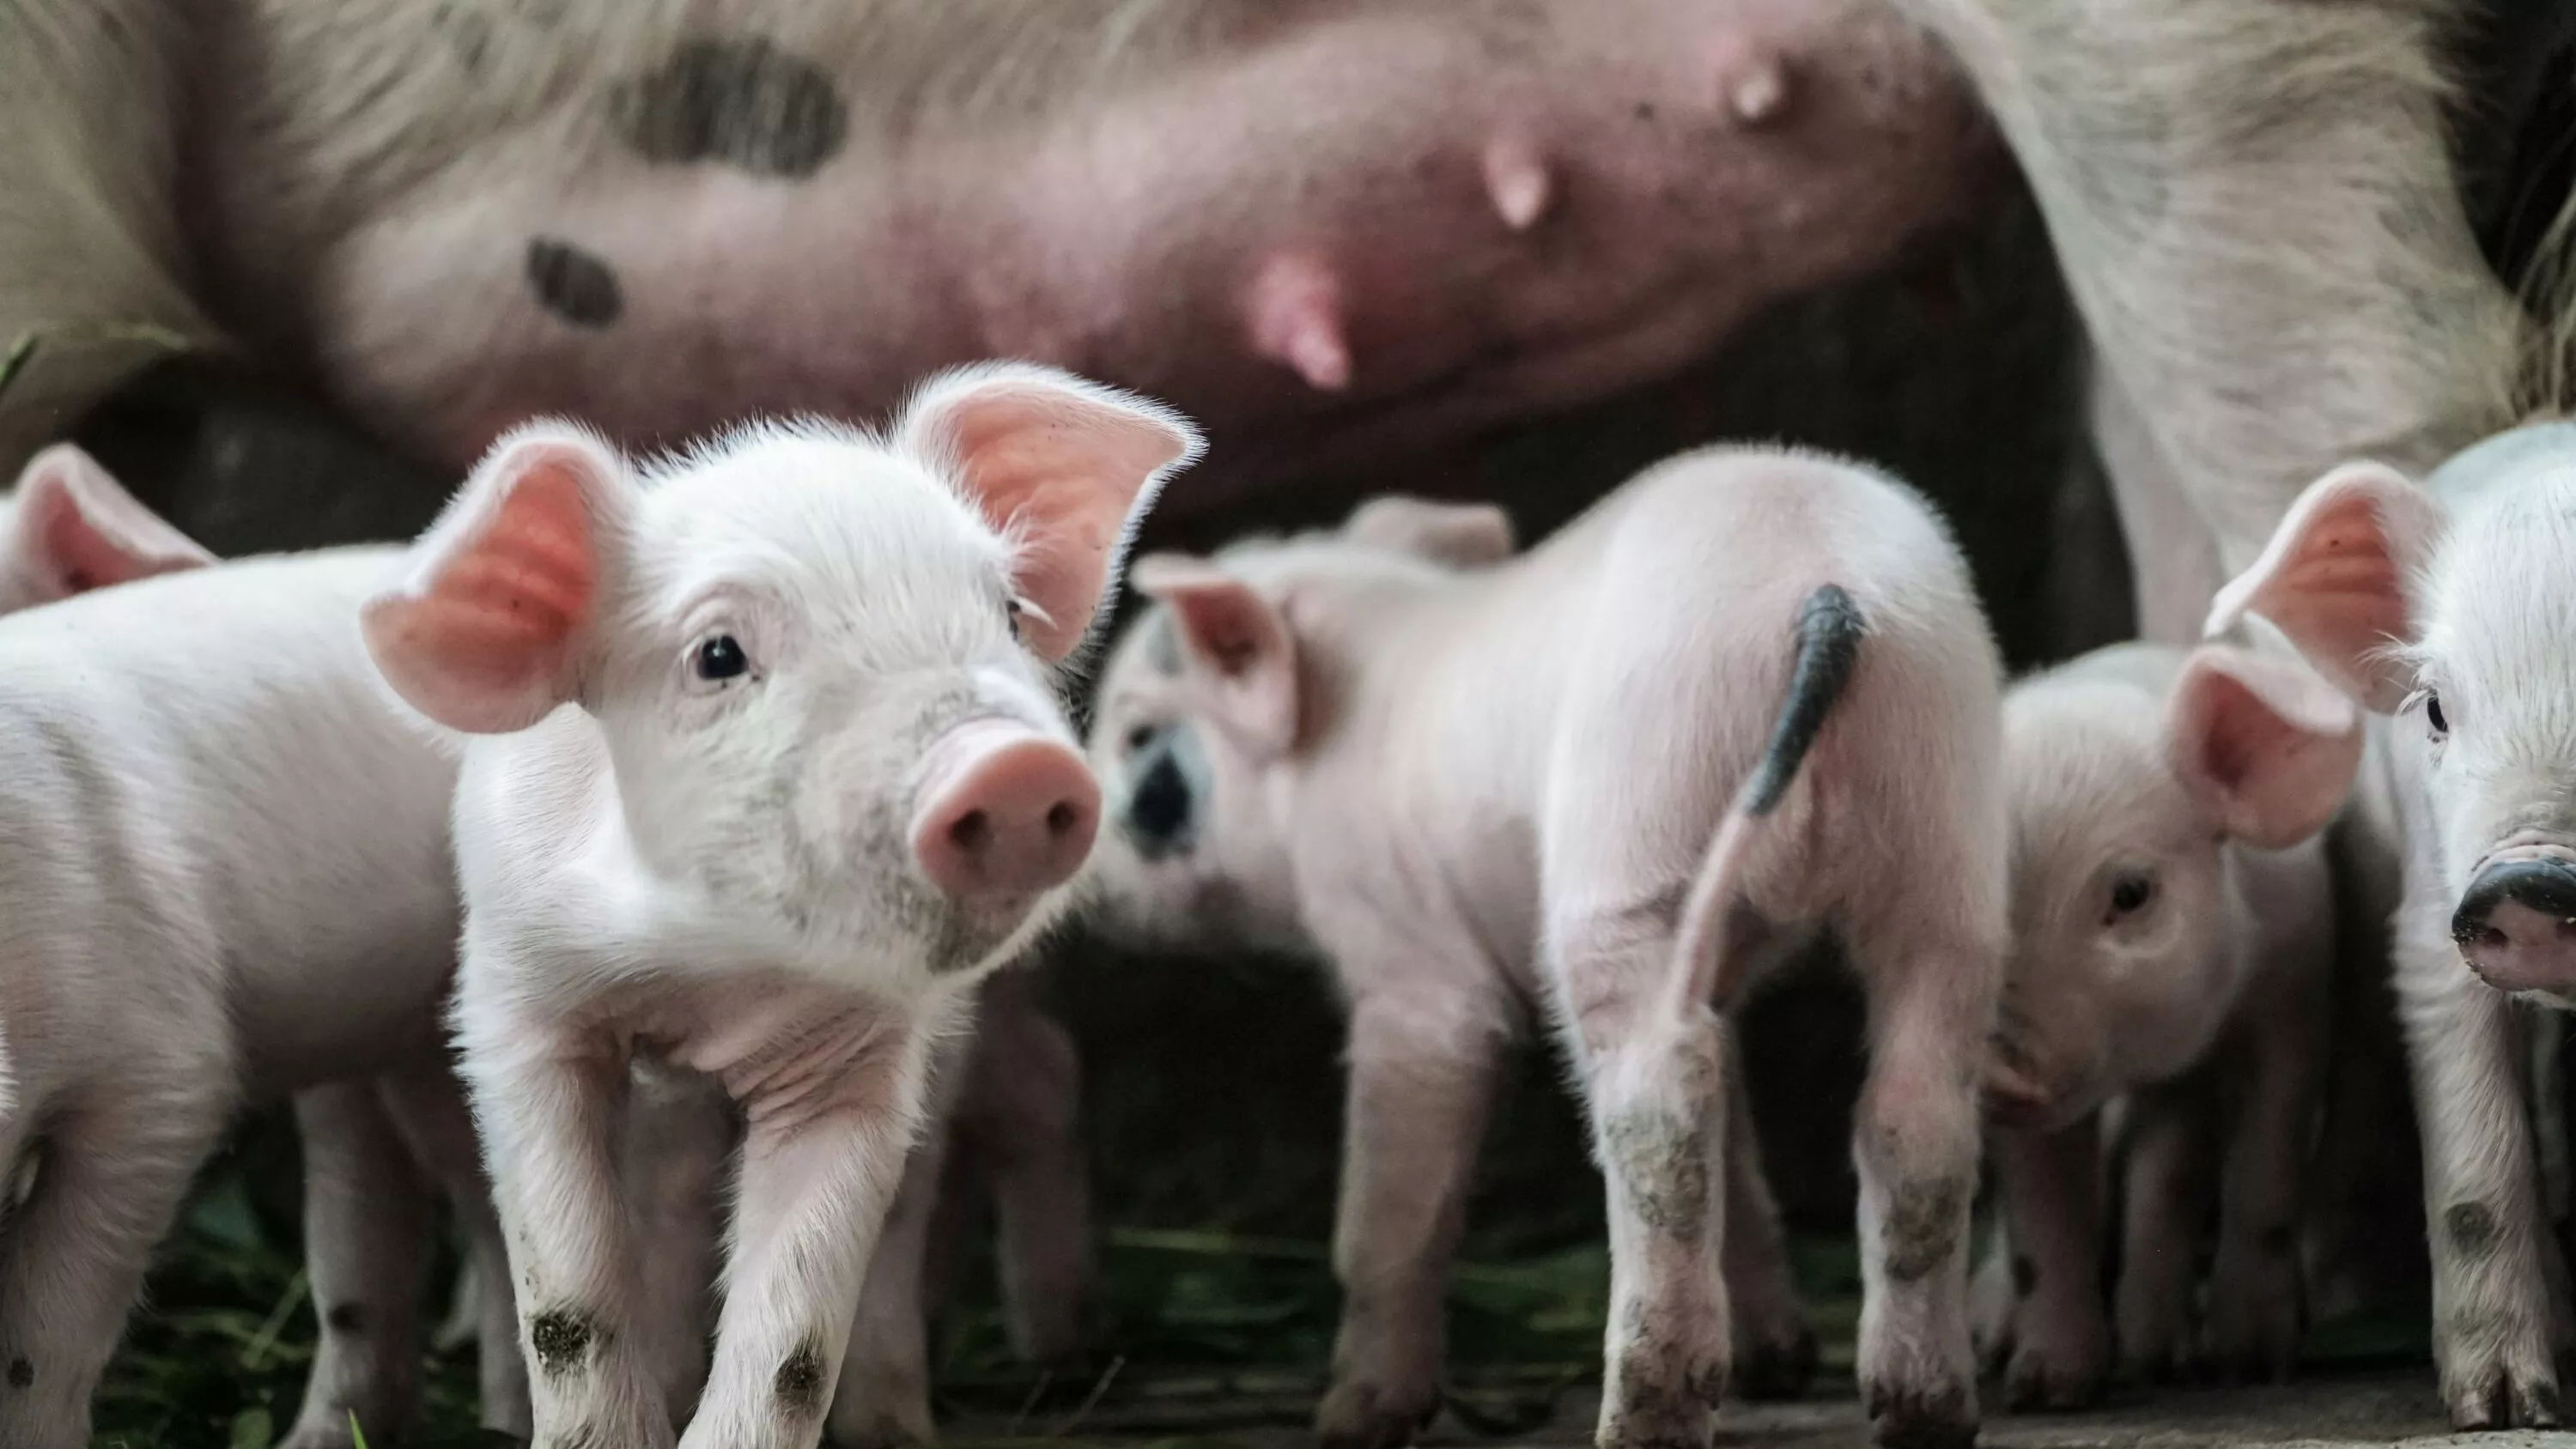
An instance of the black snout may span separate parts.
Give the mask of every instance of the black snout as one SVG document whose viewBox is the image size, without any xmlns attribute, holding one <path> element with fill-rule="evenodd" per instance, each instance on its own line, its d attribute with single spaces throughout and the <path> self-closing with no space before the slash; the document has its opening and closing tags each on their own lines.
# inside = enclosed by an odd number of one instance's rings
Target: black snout
<svg viewBox="0 0 2576 1449">
<path fill-rule="evenodd" d="M 1191 843 L 1194 801 L 1190 784 L 1171 748 L 1155 749 L 1152 760 L 1130 794 L 1123 816 L 1123 828 L 1140 853 L 1150 861 L 1186 851 Z"/>
<path fill-rule="evenodd" d="M 2576 870 L 2554 860 L 2520 860 L 2492 865 L 2474 879 L 2456 909 L 2452 926 L 2455 942 L 2465 948 L 2482 944 L 2497 928 L 2495 919 L 2499 909 L 2511 903 L 2556 921 L 2576 920 Z"/>
</svg>

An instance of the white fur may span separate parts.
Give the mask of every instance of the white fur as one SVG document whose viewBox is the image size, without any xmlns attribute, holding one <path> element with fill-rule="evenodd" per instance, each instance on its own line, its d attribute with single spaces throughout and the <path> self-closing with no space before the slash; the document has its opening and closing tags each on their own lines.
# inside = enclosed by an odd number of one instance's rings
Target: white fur
<svg viewBox="0 0 2576 1449">
<path fill-rule="evenodd" d="M 1859 1369 L 1884 1428 L 1955 1435 L 1975 1421 L 1961 1242 L 1975 1177 L 1977 1073 L 1994 1006 L 2004 928 L 2003 827 L 1996 777 L 1997 662 L 1954 547 L 1914 495 L 1860 468 L 1808 456 L 1710 449 L 1657 467 L 1525 556 L 1463 569 L 1435 529 L 1416 550 L 1376 536 L 1380 514 L 1346 534 L 1243 546 L 1207 562 L 1139 563 L 1136 586 L 1165 600 L 1111 667 L 1093 748 L 1131 824 L 1144 763 L 1187 734 L 1203 813 L 1190 849 L 1151 860 L 1133 847 L 1104 852 L 1103 881 L 1129 917 L 1203 910 L 1226 928 L 1309 934 L 1331 959 L 1351 1009 L 1351 1100 L 1335 1260 L 1349 1298 L 1319 1429 L 1333 1442 L 1386 1442 L 1436 1405 L 1441 1295 L 1501 1040 L 1534 1014 L 1553 1020 L 1588 1099 L 1610 1191 L 1614 1274 L 1602 1442 L 1695 1442 L 1736 1345 L 1719 1265 L 1731 1201 L 1755 1243 L 1773 1230 L 1730 1103 L 1724 1022 L 1694 1001 L 1677 1021 L 1667 1001 L 1683 901 L 1780 705 L 1801 600 L 1823 582 L 1843 584 L 1868 620 L 1856 670 L 1786 806 L 1760 824 L 1731 904 L 1749 931 L 1716 979 L 1740 986 L 1827 919 L 1839 921 L 1873 995 L 1873 1072 L 1856 1136 L 1868 1291 Z M 1231 674 L 1224 651 L 1192 643 L 1168 669 L 1165 629 L 1222 628 L 1246 590 L 1284 634 L 1245 674 L 1288 670 L 1294 689 Z M 1784 1282 L 1773 1280 L 1762 1349 L 1801 1331 Z"/>
<path fill-rule="evenodd" d="M 431 587 L 445 554 L 489 526 L 514 448 L 591 448 L 598 474 L 587 500 L 602 582 L 576 632 L 568 702 L 526 729 L 472 740 L 457 795 L 456 836 L 467 910 L 457 1023 L 511 1247 L 541 1439 L 665 1445 L 686 1402 L 655 1340 L 690 1331 L 650 1306 L 662 1298 L 620 1204 L 619 1123 L 632 1059 L 703 1077 L 741 1106 L 745 1129 L 711 1375 L 679 1440 L 684 1446 L 814 1445 L 852 1332 L 851 1313 L 881 1231 L 914 1237 L 926 1203 L 886 1226 L 916 1133 L 933 1112 L 933 1063 L 953 1051 L 980 978 L 1018 953 L 1064 903 L 1062 890 L 1000 908 L 969 907 L 932 890 L 905 841 L 915 794 L 941 740 L 968 722 L 999 719 L 1070 745 L 1046 662 L 1014 640 L 1008 606 L 1035 540 L 987 521 L 949 455 L 908 422 L 889 441 L 821 427 L 752 428 L 638 478 L 578 434 L 535 427 L 505 441 L 420 545 L 407 597 Z M 1052 388 L 1167 433 L 1177 458 L 1195 453 L 1195 436 L 1169 415 L 1049 372 L 979 373 L 923 390 L 921 408 L 987 381 Z M 751 669 L 715 685 L 690 674 L 694 646 L 717 633 L 737 638 Z M 1078 630 L 1091 598 L 1036 600 Z M 1134 494 L 1141 509 L 1165 469 Z"/>
<path fill-rule="evenodd" d="M 2576 787 L 2576 682 L 2567 671 L 2567 621 L 2576 615 L 2576 528 L 2576 425 L 2550 423 L 2516 429 L 2458 455 L 2419 487 L 2387 469 L 2343 468 L 2313 484 L 2256 566 L 2222 593 L 2210 627 L 2226 628 L 2248 609 L 2272 618 L 2359 698 L 2390 714 L 2384 763 L 2404 845 L 2404 902 L 2396 918 L 2396 984 L 2413 1066 L 2435 1279 L 2435 1344 L 2446 1402 L 2461 1425 L 2529 1423 L 2555 1412 L 2553 1341 L 2568 1336 L 2567 1307 L 2549 1292 L 2555 1249 L 2542 1222 L 2513 1003 L 2473 975 L 2451 937 L 2451 916 L 2473 877 L 2499 852 L 2576 859 L 2576 820 L 2566 805 Z M 2326 528 L 2332 500 L 2353 495 L 2370 503 L 2338 531 L 2337 558 L 2381 558 L 2383 568 L 2342 590 L 2301 587 L 2297 566 L 2307 528 Z M 2437 696 L 2448 732 L 2433 731 L 2427 702 Z M 2532 991 L 2533 1003 L 2567 1006 L 2565 997 Z M 2372 639 L 2355 619 L 2387 631 Z"/>
<path fill-rule="evenodd" d="M 1978 1291 L 1984 1349 L 2006 1363 L 2007 1392 L 2016 1404 L 2075 1407 L 2101 1390 L 2114 1339 L 2099 1288 L 2106 1254 L 2098 1155 L 2106 1141 L 2130 1147 L 2129 1238 L 2119 1287 L 2121 1357 L 2135 1373 L 2166 1374 L 2200 1357 L 2192 1272 L 2207 1196 L 2172 1192 L 2159 1153 L 2167 1115 L 2212 1116 L 2221 1097 L 2236 1104 L 2226 1127 L 2219 1266 L 2213 1275 L 2208 1348 L 2234 1374 L 2268 1378 L 2286 1372 L 2301 1328 L 2295 1231 L 2302 1169 L 2323 1074 L 2325 994 L 2333 957 L 2332 895 L 2321 840 L 2261 851 L 2232 840 L 2177 756 L 2184 653 L 2157 645 L 2106 648 L 2016 685 L 2005 705 L 2005 766 L 2014 827 L 2014 945 L 1998 1057 L 2039 1096 L 1994 1139 L 2003 1223 Z M 2319 824 L 2346 789 L 2360 746 L 2357 718 L 2342 706 L 2343 773 L 2316 780 Z M 2115 1095 L 2135 1092 L 2130 1140 L 2097 1131 L 2099 1112 Z M 2112 905 L 2123 878 L 2147 892 L 2131 910 Z"/>
<path fill-rule="evenodd" d="M 354 625 L 354 609 L 394 563 L 388 550 L 358 549 L 201 569 L 97 592 L 0 622 L 8 742 L 0 756 L 9 827 L 0 845 L 0 894 L 7 900 L 0 1022 L 14 1094 L 0 1125 L 0 1156 L 34 1172 L 32 1194 L 0 1240 L 0 1362 L 26 1357 L 33 1384 L 0 1393 L 0 1442 L 64 1448 L 85 1442 L 89 1396 L 156 1242 L 199 1160 L 241 1102 L 408 1063 L 403 1071 L 433 1082 L 444 1075 L 436 1025 L 456 917 L 442 822 L 454 764 L 381 704 Z M 399 1241 L 411 1167 L 401 1151 L 378 1155 L 381 1183 L 333 1175 L 351 1136 L 317 1138 L 315 1279 L 322 1310 L 363 1301 L 378 1335 L 399 1343 L 411 1305 L 377 1271 L 423 1245 Z M 305 1415 L 343 1443 L 348 1410 L 395 1422 L 409 1410 L 402 1350 L 325 1357 Z"/>
</svg>

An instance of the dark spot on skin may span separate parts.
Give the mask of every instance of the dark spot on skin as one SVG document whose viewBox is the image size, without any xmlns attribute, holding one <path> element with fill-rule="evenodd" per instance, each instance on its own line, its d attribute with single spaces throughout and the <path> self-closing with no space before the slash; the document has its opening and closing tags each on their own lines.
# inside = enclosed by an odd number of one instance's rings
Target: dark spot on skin
<svg viewBox="0 0 2576 1449">
<path fill-rule="evenodd" d="M 1649 1228 L 1687 1242 L 1699 1239 L 1709 1214 L 1711 1181 L 1706 1138 L 1678 1115 L 1649 1109 L 1629 1112 L 1608 1121 L 1602 1128 L 1602 1145 L 1611 1170 L 1617 1172 L 1637 1216 Z"/>
<path fill-rule="evenodd" d="M 2482 1258 L 2492 1251 L 2498 1235 L 2498 1225 L 2493 1211 L 2482 1203 L 2470 1202 L 2452 1205 L 2444 1214 L 2445 1229 L 2454 1247 L 2462 1256 L 2473 1260 Z"/>
<path fill-rule="evenodd" d="M 1884 1273 L 1892 1283 L 1908 1283 L 1921 1279 L 1941 1264 L 1956 1248 L 1959 1212 L 1965 1196 L 1961 1183 L 1947 1179 L 1909 1182 L 1895 1189 L 1880 1233 Z"/>
<path fill-rule="evenodd" d="M 604 259 L 560 240 L 540 237 L 530 241 L 525 258 L 526 276 L 541 305 L 573 325 L 593 328 L 606 327 L 622 314 L 622 291 L 616 276 Z"/>
<path fill-rule="evenodd" d="M 809 1416 L 821 1408 L 824 1375 L 820 1347 L 811 1337 L 804 1341 L 781 1363 L 775 1378 L 775 1392 L 783 1411 L 791 1417 Z"/>
<path fill-rule="evenodd" d="M 31 1362 L 26 1356 L 17 1356 L 12 1359 L 8 1367 L 8 1382 L 15 1388 L 24 1389 L 32 1386 L 35 1380 L 35 1372 Z"/>
<path fill-rule="evenodd" d="M 1653 121 L 1657 114 L 1657 110 L 1653 102 L 1641 101 L 1634 104 L 1634 117 L 1640 121 Z"/>
<path fill-rule="evenodd" d="M 326 1325 L 332 1332 L 353 1335 L 364 1333 L 366 1316 L 362 1306 L 354 1303 L 344 1303 L 331 1308 L 326 1317 Z"/>
<path fill-rule="evenodd" d="M 2295 1246 L 2296 1234 L 2294 1227 L 2287 1224 L 2278 1224 L 2264 1230 L 2258 1238 L 2258 1248 L 2264 1256 L 2277 1259 L 2289 1255 Z"/>
<path fill-rule="evenodd" d="M 530 1322 L 530 1342 L 539 1365 L 548 1374 L 562 1375 L 575 1370 L 596 1336 L 590 1322 L 578 1313 L 557 1309 L 539 1315 Z"/>
<path fill-rule="evenodd" d="M 757 175 L 799 179 L 812 174 L 842 148 L 848 131 L 847 109 L 826 71 L 759 38 L 739 40 L 699 40 L 682 45 L 662 68 L 615 88 L 610 97 L 612 120 L 629 144 L 648 160 L 669 163 L 720 161 Z"/>
<path fill-rule="evenodd" d="M 2015 1295 L 2020 1298 L 2030 1298 L 2038 1282 L 2038 1269 L 2029 1257 L 2016 1255 L 2011 1262 Z"/>
</svg>

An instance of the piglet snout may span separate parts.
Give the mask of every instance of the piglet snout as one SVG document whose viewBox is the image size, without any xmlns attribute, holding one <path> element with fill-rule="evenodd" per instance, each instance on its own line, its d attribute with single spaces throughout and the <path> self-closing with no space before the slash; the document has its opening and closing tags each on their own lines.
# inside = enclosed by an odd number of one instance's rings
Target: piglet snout
<svg viewBox="0 0 2576 1449">
<path fill-rule="evenodd" d="M 2456 910 L 2452 926 L 2454 939 L 2476 975 L 2501 991 L 2563 990 L 2576 985 L 2576 869 L 2553 858 L 2508 860 L 2488 866 L 2474 878 Z"/>
<path fill-rule="evenodd" d="M 974 904 L 1035 896 L 1070 879 L 1086 859 L 1096 833 L 1100 811 L 1098 787 L 1083 759 L 1067 746 L 1018 724 L 981 720 L 961 727 L 941 742 L 917 801 L 911 836 L 913 853 L 931 882 L 948 895 Z"/>
</svg>

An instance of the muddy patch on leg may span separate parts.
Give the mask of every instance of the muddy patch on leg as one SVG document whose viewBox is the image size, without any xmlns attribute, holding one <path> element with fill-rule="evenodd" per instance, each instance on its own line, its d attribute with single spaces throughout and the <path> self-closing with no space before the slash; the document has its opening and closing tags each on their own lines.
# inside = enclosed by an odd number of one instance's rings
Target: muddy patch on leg
<svg viewBox="0 0 2576 1449">
<path fill-rule="evenodd" d="M 823 1407 L 824 1366 L 820 1344 L 809 1336 L 780 1365 L 774 1378 L 774 1391 L 782 1413 L 792 1420 L 800 1420 L 816 1413 Z"/>
<path fill-rule="evenodd" d="M 2482 1260 L 2493 1251 L 2500 1232 L 2494 1211 L 2483 1203 L 2467 1202 L 2453 1205 L 2444 1213 L 2444 1229 L 2452 1245 L 2462 1258 L 2472 1262 Z"/>
<path fill-rule="evenodd" d="M 35 1381 L 35 1371 L 30 1359 L 22 1355 L 12 1358 L 7 1369 L 7 1381 L 13 1388 L 22 1389 L 31 1387 Z"/>
<path fill-rule="evenodd" d="M 1603 1154 L 1626 1190 L 1632 1209 L 1648 1228 L 1683 1242 L 1697 1242 L 1703 1233 L 1710 1206 L 1711 1169 L 1706 1138 L 1695 1126 L 1675 1113 L 1639 1108 L 1611 1118 L 1602 1128 Z"/>
<path fill-rule="evenodd" d="M 1905 1183 L 1892 1193 L 1880 1234 L 1884 1271 L 1889 1282 L 1901 1284 L 1916 1282 L 1937 1269 L 1957 1248 L 1960 1235 L 1960 1212 L 1966 1196 L 1963 1184 L 1954 1178 Z"/>
<path fill-rule="evenodd" d="M 1889 1449 L 1970 1449 L 1977 1437 L 1978 1421 L 1967 1385 L 1953 1382 L 1924 1387 L 1870 1384 L 1865 1391 L 1865 1406 L 1872 1424 L 1872 1441 Z"/>
<path fill-rule="evenodd" d="M 529 1328 L 531 1347 L 539 1368 L 551 1376 L 562 1376 L 577 1370 L 600 1335 L 586 1316 L 569 1310 L 558 1309 L 539 1314 L 531 1320 Z"/>
</svg>

